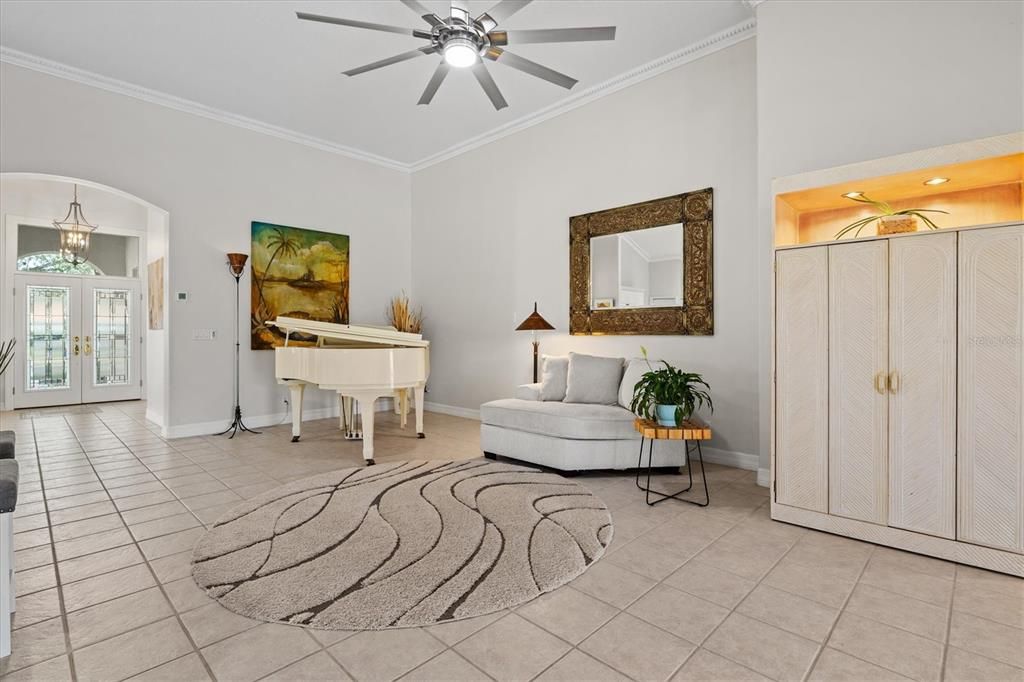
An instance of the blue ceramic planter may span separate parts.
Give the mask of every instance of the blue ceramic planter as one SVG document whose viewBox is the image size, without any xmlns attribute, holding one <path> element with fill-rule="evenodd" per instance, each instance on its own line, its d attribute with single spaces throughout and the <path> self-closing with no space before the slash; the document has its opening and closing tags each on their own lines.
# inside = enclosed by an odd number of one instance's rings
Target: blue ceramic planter
<svg viewBox="0 0 1024 682">
<path fill-rule="evenodd" d="M 658 404 L 656 407 L 657 422 L 663 426 L 676 426 L 675 414 L 677 406 L 675 405 L 664 405 Z"/>
</svg>

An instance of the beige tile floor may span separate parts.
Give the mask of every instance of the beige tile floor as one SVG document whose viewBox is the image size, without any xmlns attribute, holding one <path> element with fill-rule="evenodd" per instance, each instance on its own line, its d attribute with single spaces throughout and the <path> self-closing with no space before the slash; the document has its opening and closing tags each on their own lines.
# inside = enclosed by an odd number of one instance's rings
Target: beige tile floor
<svg viewBox="0 0 1024 682">
<path fill-rule="evenodd" d="M 332 420 L 307 423 L 302 443 L 290 444 L 286 425 L 265 429 L 262 435 L 161 440 L 144 420 L 142 403 L 0 414 L 0 425 L 18 431 L 18 457 L 23 471 L 15 538 L 18 599 L 12 656 L 0 665 L 3 680 L 326 680 L 528 680 L 830 680 L 1024 680 L 1024 581 L 773 522 L 769 519 L 766 490 L 755 485 L 752 472 L 708 465 L 713 504 L 706 510 L 672 502 L 648 509 L 628 475 L 586 475 L 575 479 L 598 493 L 613 511 L 615 534 L 609 554 L 573 583 L 513 611 L 429 628 L 356 633 L 317 631 L 250 620 L 223 609 L 194 586 L 189 574 L 190 548 L 208 524 L 233 505 L 284 481 L 361 462 L 359 444 L 342 440 Z M 478 457 L 478 424 L 468 420 L 429 413 L 426 440 L 418 441 L 386 417 L 378 427 L 378 460 Z"/>
</svg>

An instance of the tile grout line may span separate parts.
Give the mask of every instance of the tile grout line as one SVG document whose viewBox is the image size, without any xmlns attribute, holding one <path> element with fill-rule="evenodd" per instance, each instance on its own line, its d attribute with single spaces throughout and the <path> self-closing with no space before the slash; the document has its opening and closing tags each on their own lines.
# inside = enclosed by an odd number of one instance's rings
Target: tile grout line
<svg viewBox="0 0 1024 682">
<path fill-rule="evenodd" d="M 217 680 L 206 661 L 202 656 L 196 644 L 188 630 L 184 625 L 181 616 L 173 602 L 168 595 L 163 584 L 150 564 L 149 559 L 143 551 L 138 542 L 134 540 L 133 535 L 133 543 L 142 556 L 143 562 L 159 590 L 171 609 L 178 626 L 192 647 L 193 651 L 199 655 L 199 658 L 207 672 L 211 677 L 211 679 Z M 102 419 L 98 419 L 104 426 L 110 432 L 128 448 L 127 444 L 115 433 L 110 428 Z M 116 511 L 127 530 L 128 525 L 124 520 L 121 510 L 117 506 L 115 502 L 114 504 Z M 156 665 L 133 674 L 139 674 L 156 668 L 170 661 L 164 661 Z M 75 653 L 70 647 L 70 640 L 68 651 L 69 657 L 72 661 Z M 78 436 L 69 422 L 68 425 L 71 429 L 76 441 L 78 441 Z M 120 633 L 120 634 L 102 641 L 110 641 L 116 637 L 119 637 L 127 633 Z M 106 491 L 105 483 L 101 480 L 101 484 Z M 154 623 L 158 623 L 167 619 L 159 619 Z M 99 642 L 88 645 L 93 646 Z M 100 474 L 94 470 L 97 476 Z M 131 534 L 129 529 L 129 535 Z"/>
<path fill-rule="evenodd" d="M 870 550 L 867 557 L 856 578 L 850 591 L 839 608 L 828 632 L 821 642 L 812 662 L 807 671 L 806 670 L 802 678 L 805 682 L 817 664 L 821 655 L 828 646 L 836 626 L 846 611 L 848 605 L 855 591 L 875 552 L 877 545 L 869 544 Z M 859 660 L 865 660 L 846 652 L 841 652 Z M 863 662 L 871 663 L 868 660 Z"/>
</svg>

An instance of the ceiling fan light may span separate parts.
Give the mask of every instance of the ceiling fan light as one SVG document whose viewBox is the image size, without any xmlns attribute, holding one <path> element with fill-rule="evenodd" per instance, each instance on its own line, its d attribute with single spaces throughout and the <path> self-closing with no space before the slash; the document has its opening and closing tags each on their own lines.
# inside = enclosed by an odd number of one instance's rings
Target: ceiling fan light
<svg viewBox="0 0 1024 682">
<path fill-rule="evenodd" d="M 443 49 L 444 57 L 445 61 L 451 66 L 457 68 L 464 68 L 472 65 L 479 59 L 478 48 L 474 42 L 465 38 L 452 38 L 445 45 Z"/>
</svg>

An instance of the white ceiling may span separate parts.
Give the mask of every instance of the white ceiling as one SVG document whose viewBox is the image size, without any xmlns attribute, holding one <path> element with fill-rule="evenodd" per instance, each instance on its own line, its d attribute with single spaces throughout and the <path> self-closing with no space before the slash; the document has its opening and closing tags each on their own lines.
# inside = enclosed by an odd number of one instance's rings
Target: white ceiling
<svg viewBox="0 0 1024 682">
<path fill-rule="evenodd" d="M 0 46 L 95 73 L 404 164 L 415 164 L 473 138 L 523 119 L 589 88 L 752 18 L 752 10 L 740 0 L 536 0 L 507 21 L 507 29 L 615 25 L 618 33 L 614 42 L 508 46 L 513 51 L 580 80 L 572 92 L 496 63 L 488 65 L 510 106 L 496 112 L 469 72 L 451 73 L 429 107 L 415 105 L 439 57 L 423 57 L 350 78 L 340 71 L 419 47 L 427 42 L 413 37 L 296 20 L 294 12 L 301 11 L 417 28 L 427 25 L 398 0 L 220 2 L 188 2 L 121 0 L 4 0 L 0 5 Z M 498 0 L 469 2 L 471 13 L 479 15 Z M 422 0 L 430 8 L 447 16 L 446 2 Z"/>
</svg>

